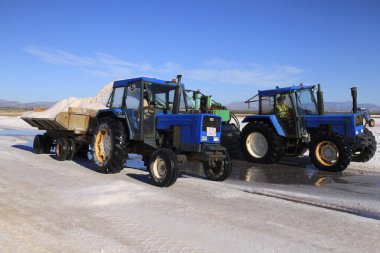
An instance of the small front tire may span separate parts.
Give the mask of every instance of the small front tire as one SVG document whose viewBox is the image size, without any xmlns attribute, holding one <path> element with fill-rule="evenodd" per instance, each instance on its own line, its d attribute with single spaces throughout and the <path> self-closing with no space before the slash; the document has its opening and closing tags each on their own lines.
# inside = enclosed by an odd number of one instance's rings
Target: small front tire
<svg viewBox="0 0 380 253">
<path fill-rule="evenodd" d="M 335 134 L 327 134 L 316 137 L 310 144 L 310 158 L 313 163 L 318 169 L 323 171 L 338 172 L 345 170 L 350 163 L 351 157 L 352 152 L 349 144 L 345 140 L 344 138 Z"/>
<path fill-rule="evenodd" d="M 375 120 L 374 119 L 370 119 L 368 123 L 368 124 L 370 127 L 374 127 L 375 125 Z"/>
<path fill-rule="evenodd" d="M 179 168 L 177 160 L 176 155 L 172 150 L 165 148 L 160 148 L 155 151 L 151 155 L 149 160 L 149 164 L 148 168 L 151 179 L 152 178 L 155 185 L 161 187 L 168 187 L 174 184 L 178 178 L 179 172 Z"/>
<path fill-rule="evenodd" d="M 222 161 L 207 161 L 203 162 L 204 173 L 209 180 L 216 181 L 223 181 L 227 179 L 230 175 L 232 170 L 232 166 L 230 158 L 228 154 L 229 153 L 225 153 L 226 158 Z"/>
</svg>

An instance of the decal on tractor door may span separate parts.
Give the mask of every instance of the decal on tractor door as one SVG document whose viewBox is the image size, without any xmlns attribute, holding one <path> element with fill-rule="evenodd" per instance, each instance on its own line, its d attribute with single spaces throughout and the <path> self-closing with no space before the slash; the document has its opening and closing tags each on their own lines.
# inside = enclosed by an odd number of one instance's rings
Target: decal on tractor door
<svg viewBox="0 0 380 253">
<path fill-rule="evenodd" d="M 211 136 L 215 137 L 216 135 L 216 128 L 214 127 L 207 127 L 207 136 Z"/>
</svg>

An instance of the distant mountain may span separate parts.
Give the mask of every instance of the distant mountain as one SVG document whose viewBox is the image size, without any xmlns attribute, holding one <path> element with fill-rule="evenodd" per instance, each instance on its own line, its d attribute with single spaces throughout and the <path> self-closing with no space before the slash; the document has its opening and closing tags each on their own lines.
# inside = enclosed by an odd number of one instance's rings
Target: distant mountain
<svg viewBox="0 0 380 253">
<path fill-rule="evenodd" d="M 325 111 L 328 112 L 350 112 L 352 109 L 352 104 L 351 100 L 346 102 L 325 102 Z M 226 105 L 229 109 L 234 110 L 246 110 L 248 109 L 248 105 L 243 102 L 233 102 Z M 379 113 L 380 111 L 380 106 L 368 103 L 364 103 L 362 104 L 358 104 L 358 108 L 359 107 L 365 108 L 370 110 L 370 112 L 375 112 Z M 251 103 L 250 108 L 250 109 L 255 110 L 259 109 L 258 108 L 258 103 Z"/>
<path fill-rule="evenodd" d="M 41 107 L 48 108 L 55 104 L 55 102 L 37 102 L 23 103 L 16 101 L 12 101 L 1 99 L 0 100 L 0 108 L 30 108 L 32 109 L 37 107 Z"/>
</svg>

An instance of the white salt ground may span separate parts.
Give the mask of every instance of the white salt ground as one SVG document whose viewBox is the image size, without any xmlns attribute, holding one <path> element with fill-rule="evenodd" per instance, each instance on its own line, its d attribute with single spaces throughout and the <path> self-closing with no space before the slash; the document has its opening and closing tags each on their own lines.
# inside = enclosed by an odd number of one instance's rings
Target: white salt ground
<svg viewBox="0 0 380 253">
<path fill-rule="evenodd" d="M 54 105 L 48 109 L 42 112 L 28 112 L 22 115 L 22 117 L 29 118 L 35 118 L 54 119 L 59 113 L 63 112 L 67 112 L 69 107 L 77 107 L 96 110 L 102 109 L 106 108 L 106 104 L 113 87 L 113 81 L 102 88 L 99 92 L 95 97 L 83 98 L 69 97 L 71 98 L 64 99 L 58 102 Z"/>
</svg>

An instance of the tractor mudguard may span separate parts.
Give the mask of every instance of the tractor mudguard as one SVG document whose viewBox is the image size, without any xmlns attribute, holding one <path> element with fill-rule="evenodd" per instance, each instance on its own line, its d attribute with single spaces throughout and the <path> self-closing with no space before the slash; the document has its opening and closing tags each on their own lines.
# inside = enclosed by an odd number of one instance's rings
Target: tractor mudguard
<svg viewBox="0 0 380 253">
<path fill-rule="evenodd" d="M 279 136 L 286 137 L 285 133 L 283 129 L 277 119 L 275 115 L 251 115 L 245 117 L 242 122 L 245 123 L 253 122 L 262 120 L 263 121 L 271 124 L 274 129 Z"/>
<path fill-rule="evenodd" d="M 112 109 L 103 109 L 99 110 L 96 116 L 96 119 L 99 120 L 99 119 L 107 117 L 116 119 L 121 121 L 125 123 L 127 127 L 126 132 L 127 130 L 128 136 L 131 140 L 135 138 L 135 136 L 134 136 L 130 122 L 124 110 L 120 108 L 114 108 Z"/>
</svg>

